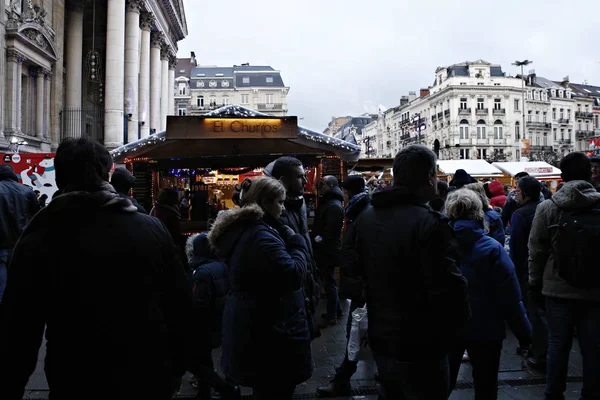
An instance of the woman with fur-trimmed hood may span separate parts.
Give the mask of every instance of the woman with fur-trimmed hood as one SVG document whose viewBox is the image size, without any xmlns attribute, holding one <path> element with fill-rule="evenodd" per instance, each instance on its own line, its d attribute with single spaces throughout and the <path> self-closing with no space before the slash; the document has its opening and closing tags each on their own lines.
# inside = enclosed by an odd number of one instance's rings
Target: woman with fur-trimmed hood
<svg viewBox="0 0 600 400">
<path fill-rule="evenodd" d="M 306 381 L 312 374 L 311 342 L 305 305 L 306 298 L 303 286 L 309 260 L 308 246 L 303 236 L 296 234 L 288 227 L 280 223 L 278 219 L 284 209 L 285 189 L 279 181 L 268 177 L 258 177 L 252 181 L 248 179 L 241 184 L 240 201 L 242 208 L 229 211 L 218 217 L 208 236 L 210 244 L 229 267 L 230 293 L 226 301 L 223 319 L 223 326 L 221 367 L 227 378 L 236 384 L 252 387 L 254 396 L 259 399 L 291 399 L 297 384 Z"/>
</svg>

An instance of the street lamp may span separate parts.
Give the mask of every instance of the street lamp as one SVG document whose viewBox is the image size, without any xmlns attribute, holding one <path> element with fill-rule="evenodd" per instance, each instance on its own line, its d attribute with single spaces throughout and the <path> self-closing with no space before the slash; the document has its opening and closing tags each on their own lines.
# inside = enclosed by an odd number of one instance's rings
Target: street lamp
<svg viewBox="0 0 600 400">
<path fill-rule="evenodd" d="M 18 154 L 20 146 L 23 146 L 28 145 L 28 142 L 24 140 L 16 138 L 17 137 L 12 137 L 10 141 L 9 147 L 9 151 L 14 152 L 12 153 Z"/>
<path fill-rule="evenodd" d="M 525 84 L 523 68 L 530 64 L 534 62 L 526 59 L 522 61 L 516 61 L 511 65 L 520 66 L 521 68 L 522 90 L 522 112 L 523 114 L 522 119 L 523 139 L 527 138 L 526 137 L 525 112 Z M 520 162 L 521 149 L 520 144 L 520 140 L 519 145 L 518 158 Z"/>
</svg>

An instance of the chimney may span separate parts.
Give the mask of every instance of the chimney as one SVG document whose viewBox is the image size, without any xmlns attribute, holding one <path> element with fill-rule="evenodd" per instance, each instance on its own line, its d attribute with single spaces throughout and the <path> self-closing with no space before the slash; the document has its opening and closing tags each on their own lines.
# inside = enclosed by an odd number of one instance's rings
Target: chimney
<svg viewBox="0 0 600 400">
<path fill-rule="evenodd" d="M 561 84 L 563 87 L 568 88 L 570 82 L 569 81 L 569 76 L 565 76 L 562 81 Z"/>
<path fill-rule="evenodd" d="M 416 92 L 414 91 L 409 91 L 409 95 L 408 96 L 409 102 L 411 102 L 416 99 Z"/>
<path fill-rule="evenodd" d="M 191 64 L 197 65 L 195 52 L 193 51 L 191 51 L 191 61 L 190 59 Z"/>
<path fill-rule="evenodd" d="M 429 89 L 423 88 L 421 89 L 420 90 L 420 97 L 424 97 L 429 95 L 430 93 Z"/>
<path fill-rule="evenodd" d="M 402 106 L 408 104 L 409 100 L 408 96 L 402 96 L 400 100 L 400 106 Z"/>
</svg>

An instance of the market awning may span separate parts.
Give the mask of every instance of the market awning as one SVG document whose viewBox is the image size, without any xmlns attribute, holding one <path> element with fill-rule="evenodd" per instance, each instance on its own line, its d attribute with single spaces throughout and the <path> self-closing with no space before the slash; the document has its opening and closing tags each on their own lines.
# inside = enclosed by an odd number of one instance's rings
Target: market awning
<svg viewBox="0 0 600 400">
<path fill-rule="evenodd" d="M 265 114 L 237 105 L 230 105 L 215 110 L 202 116 L 168 117 L 167 130 L 117 148 L 111 151 L 115 163 L 124 163 L 129 160 L 142 158 L 149 161 L 195 159 L 219 159 L 236 157 L 242 161 L 255 157 L 268 157 L 274 155 L 335 155 L 348 162 L 356 162 L 360 154 L 360 146 L 298 126 L 296 117 L 276 117 Z M 212 121 L 212 131 L 199 134 L 208 120 Z M 266 127 L 265 120 L 276 123 L 277 129 Z M 214 125 L 220 121 L 229 122 L 228 126 Z M 251 120 L 255 125 L 248 127 L 247 122 Z"/>
<path fill-rule="evenodd" d="M 512 177 L 521 172 L 526 172 L 531 176 L 538 178 L 560 177 L 561 173 L 561 170 L 545 162 L 539 161 L 533 162 L 499 162 L 493 163 L 494 166 Z"/>
<path fill-rule="evenodd" d="M 503 176 L 502 171 L 486 161 L 484 160 L 478 159 L 476 160 L 438 160 L 438 168 L 441 173 L 448 176 L 453 175 L 459 169 L 463 169 L 470 175 L 473 177 L 490 177 Z"/>
</svg>

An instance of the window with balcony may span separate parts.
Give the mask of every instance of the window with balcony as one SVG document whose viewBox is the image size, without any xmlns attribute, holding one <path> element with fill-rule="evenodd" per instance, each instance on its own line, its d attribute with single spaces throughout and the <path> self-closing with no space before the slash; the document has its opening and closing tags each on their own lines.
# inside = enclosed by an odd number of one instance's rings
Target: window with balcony
<svg viewBox="0 0 600 400">
<path fill-rule="evenodd" d="M 497 139 L 503 139 L 503 130 L 502 121 L 498 120 L 496 120 L 494 126 L 494 138 Z"/>
<path fill-rule="evenodd" d="M 564 109 L 560 109 L 560 113 L 559 116 L 560 114 L 560 119 L 564 119 Z"/>
<path fill-rule="evenodd" d="M 216 98 L 215 96 L 211 96 L 210 98 L 209 96 L 209 104 L 212 106 L 216 106 L 217 103 Z"/>
<path fill-rule="evenodd" d="M 241 103 L 244 104 L 249 104 L 249 95 L 247 94 L 242 94 L 241 97 Z"/>
<path fill-rule="evenodd" d="M 555 141 L 559 140 L 557 138 L 557 130 L 555 127 L 553 130 L 553 135 L 554 141 Z"/>
<path fill-rule="evenodd" d="M 199 96 L 197 99 L 197 106 L 199 107 L 203 107 L 204 105 L 204 98 L 203 96 Z"/>
<path fill-rule="evenodd" d="M 273 104 L 273 94 L 266 94 L 266 103 L 269 104 Z"/>
<path fill-rule="evenodd" d="M 460 159 L 470 159 L 470 149 L 460 149 Z"/>
<path fill-rule="evenodd" d="M 571 118 L 571 109 L 567 109 L 567 119 L 570 120 Z"/>
<path fill-rule="evenodd" d="M 516 140 L 520 140 L 520 122 L 517 121 L 515 124 L 515 138 Z"/>
<path fill-rule="evenodd" d="M 565 130 L 563 129 L 561 129 L 561 135 L 560 139 L 563 140 L 564 140 L 565 136 L 564 138 L 565 134 L 564 136 Z"/>
<path fill-rule="evenodd" d="M 529 91 L 527 93 L 527 99 L 531 100 L 532 98 L 532 93 L 533 92 Z"/>
<path fill-rule="evenodd" d="M 187 109 L 184 107 L 179 107 L 178 110 L 178 116 L 186 116 L 187 114 Z"/>
<path fill-rule="evenodd" d="M 538 91 L 535 91 L 534 94 L 534 99 L 536 100 L 540 100 L 540 95 Z"/>
<path fill-rule="evenodd" d="M 487 157 L 487 149 L 479 149 L 477 150 L 478 158 L 481 159 L 486 159 Z"/>
<path fill-rule="evenodd" d="M 585 128 L 586 131 L 589 131 L 589 122 L 586 121 Z"/>
<path fill-rule="evenodd" d="M 567 139 L 571 140 L 572 136 L 572 131 L 573 130 L 569 129 L 567 135 Z"/>
<path fill-rule="evenodd" d="M 546 123 L 547 123 L 547 113 L 545 110 L 543 113 L 543 122 Z"/>
<path fill-rule="evenodd" d="M 494 99 L 494 110 L 500 110 L 501 108 L 501 99 Z"/>
<path fill-rule="evenodd" d="M 577 111 L 580 112 L 581 112 L 581 104 L 577 104 Z"/>
<path fill-rule="evenodd" d="M 540 122 L 540 111 L 536 111 L 536 122 Z"/>
<path fill-rule="evenodd" d="M 179 83 L 178 86 L 178 91 L 180 96 L 182 96 L 186 95 L 186 84 L 184 83 Z"/>
<path fill-rule="evenodd" d="M 582 128 L 582 122 L 580 121 L 578 121 L 578 130 L 580 130 L 581 132 Z"/>
<path fill-rule="evenodd" d="M 229 98 L 228 96 L 224 96 L 223 98 L 222 96 L 222 105 L 224 106 L 229 104 Z"/>
<path fill-rule="evenodd" d="M 461 98 L 460 101 L 460 109 L 462 110 L 466 110 L 467 108 L 467 98 Z"/>
<path fill-rule="evenodd" d="M 515 111 L 519 111 L 519 101 L 520 100 L 516 99 L 514 101 L 514 109 Z"/>
<path fill-rule="evenodd" d="M 477 139 L 486 139 L 486 130 L 485 121 L 481 120 L 479 120 L 477 124 Z"/>
<path fill-rule="evenodd" d="M 478 98 L 477 101 L 477 109 L 479 110 L 483 110 L 484 108 L 484 99 L 482 98 Z"/>
<path fill-rule="evenodd" d="M 556 108 L 553 108 L 552 111 L 552 116 L 553 120 L 556 120 Z"/>
<path fill-rule="evenodd" d="M 532 122 L 532 112 L 530 109 L 528 112 L 527 118 L 527 122 Z"/>
</svg>

